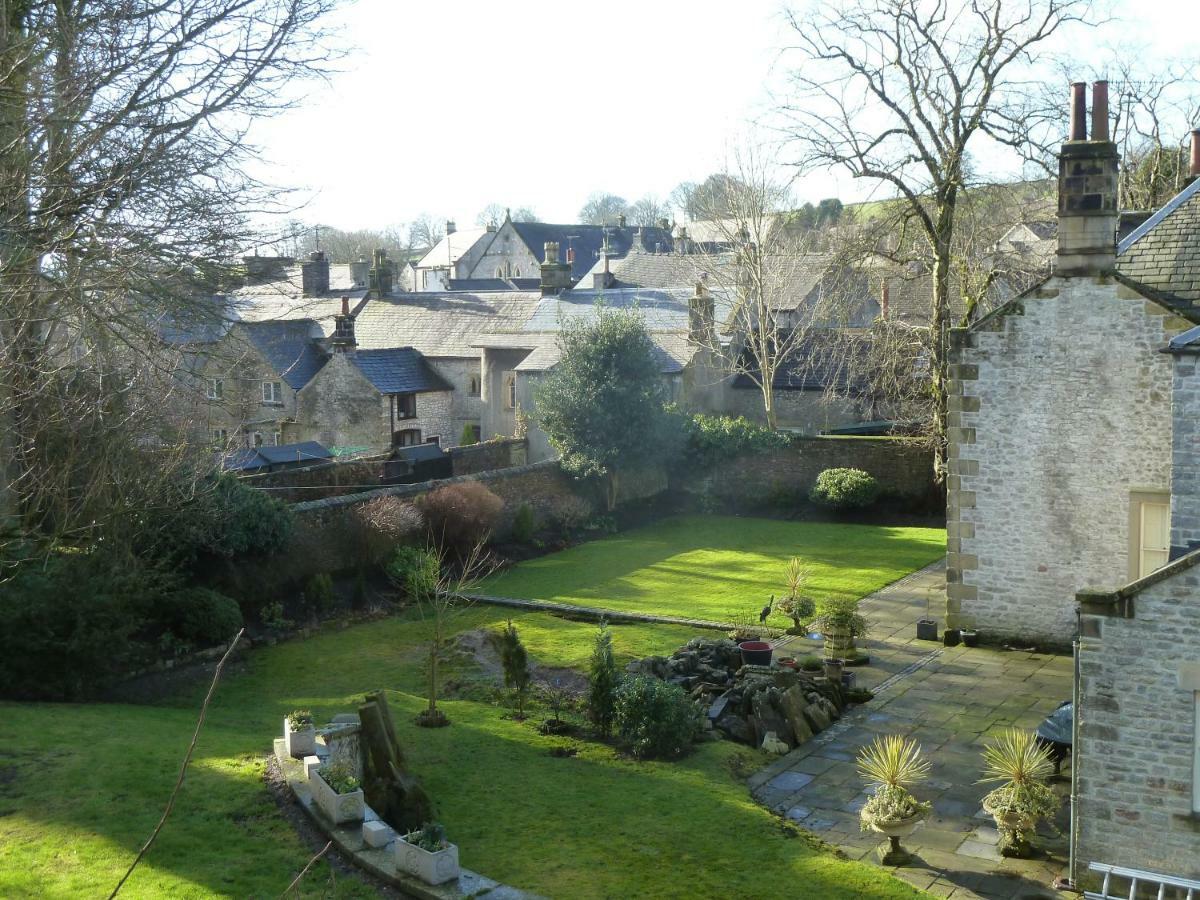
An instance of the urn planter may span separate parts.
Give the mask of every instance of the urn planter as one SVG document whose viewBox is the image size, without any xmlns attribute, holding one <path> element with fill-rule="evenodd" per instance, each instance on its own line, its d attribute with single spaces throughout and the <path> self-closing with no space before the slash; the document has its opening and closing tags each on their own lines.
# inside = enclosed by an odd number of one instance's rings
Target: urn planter
<svg viewBox="0 0 1200 900">
<path fill-rule="evenodd" d="M 824 661 L 824 674 L 827 679 L 836 684 L 841 684 L 843 677 L 845 661 L 840 658 L 826 658 Z"/>
<path fill-rule="evenodd" d="M 283 722 L 283 734 L 286 752 L 293 758 L 302 758 L 315 753 L 316 745 L 316 728 L 311 724 L 298 730 L 293 730 L 289 719 L 285 718 Z"/>
<path fill-rule="evenodd" d="M 335 826 L 363 820 L 365 803 L 363 792 L 361 788 L 351 792 L 339 794 L 324 780 L 319 769 L 312 772 L 309 783 L 314 802 Z"/>
<path fill-rule="evenodd" d="M 830 628 L 822 632 L 824 643 L 824 652 L 826 657 L 843 659 L 855 655 L 856 651 L 853 632 L 848 628 Z"/>
<path fill-rule="evenodd" d="M 749 665 L 770 666 L 772 657 L 773 649 L 770 644 L 764 641 L 744 641 L 738 645 L 741 652 L 743 664 Z"/>
<path fill-rule="evenodd" d="M 395 862 L 397 870 L 414 876 L 428 884 L 436 885 L 457 879 L 460 874 L 460 870 L 457 845 L 449 844 L 442 850 L 431 852 L 407 841 L 411 834 L 402 836 L 395 843 Z"/>
<path fill-rule="evenodd" d="M 903 865 L 911 861 L 911 854 L 902 847 L 900 843 L 901 838 L 910 836 L 922 820 L 926 817 L 926 813 L 922 811 L 904 819 L 881 822 L 874 819 L 868 823 L 872 830 L 887 837 L 889 841 L 885 848 L 881 846 L 879 855 L 882 862 L 886 865 Z"/>
</svg>

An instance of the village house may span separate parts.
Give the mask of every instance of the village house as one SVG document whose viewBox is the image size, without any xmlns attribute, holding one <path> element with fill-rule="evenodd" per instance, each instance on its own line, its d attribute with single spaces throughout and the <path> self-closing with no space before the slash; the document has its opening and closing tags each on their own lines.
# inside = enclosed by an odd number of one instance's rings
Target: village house
<svg viewBox="0 0 1200 900">
<path fill-rule="evenodd" d="M 1200 401 L 1195 365 L 1200 273 L 1200 184 L 1197 180 L 1118 244 L 1118 149 L 1109 139 L 1106 84 L 1094 85 L 1091 140 L 1087 139 L 1084 85 L 1073 85 L 1070 136 L 1060 153 L 1057 251 L 1052 275 L 969 328 L 952 334 L 949 428 L 947 623 L 1036 643 L 1067 643 L 1079 632 L 1075 759 L 1078 798 L 1077 877 L 1092 861 L 1193 878 L 1200 876 L 1200 575 L 1196 525 L 1200 522 L 1200 483 L 1196 479 Z M 1192 175 L 1200 175 L 1200 140 L 1193 134 Z"/>
</svg>

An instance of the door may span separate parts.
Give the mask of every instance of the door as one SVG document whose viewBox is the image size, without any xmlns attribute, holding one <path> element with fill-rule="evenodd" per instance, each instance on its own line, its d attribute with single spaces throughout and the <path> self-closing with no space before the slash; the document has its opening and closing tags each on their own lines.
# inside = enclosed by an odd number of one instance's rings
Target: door
<svg viewBox="0 0 1200 900">
<path fill-rule="evenodd" d="M 1170 508 L 1167 502 L 1144 501 L 1140 505 L 1140 535 L 1138 551 L 1138 578 L 1144 577 L 1167 563 L 1169 558 Z"/>
</svg>

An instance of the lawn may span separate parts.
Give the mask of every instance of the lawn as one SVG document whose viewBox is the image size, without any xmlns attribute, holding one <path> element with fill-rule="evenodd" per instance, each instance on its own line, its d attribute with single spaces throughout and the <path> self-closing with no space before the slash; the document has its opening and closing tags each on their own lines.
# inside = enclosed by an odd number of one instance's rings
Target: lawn
<svg viewBox="0 0 1200 900">
<path fill-rule="evenodd" d="M 547 751 L 568 739 L 542 737 L 530 723 L 513 723 L 496 705 L 462 700 L 444 704 L 455 724 L 439 731 L 418 729 L 409 722 L 421 706 L 420 643 L 427 630 L 421 622 L 395 617 L 258 650 L 227 675 L 218 692 L 174 816 L 122 897 L 277 897 L 310 854 L 280 817 L 262 782 L 265 755 L 286 711 L 306 706 L 322 717 L 350 710 L 366 690 L 387 688 L 409 760 L 430 791 L 467 867 L 551 897 L 714 897 L 747 890 L 757 896 L 913 898 L 917 892 L 874 867 L 836 859 L 756 806 L 728 766 L 734 756 L 759 756 L 725 742 L 704 744 L 679 763 L 634 763 L 601 745 L 580 743 L 577 757 L 555 759 Z M 0 889 L 2 897 L 89 897 L 107 894 L 157 820 L 190 735 L 202 684 L 160 706 L 1 704 L 7 746 L 0 767 Z M 536 663 L 580 667 L 588 656 L 595 626 L 532 613 L 512 615 Z M 616 649 L 624 657 L 670 651 L 692 634 L 678 627 L 623 625 L 614 628 Z M 479 606 L 459 618 L 456 628 L 497 627 L 509 613 Z M 319 862 L 304 885 L 306 896 L 327 895 L 331 869 Z M 369 896 L 366 888 L 341 877 L 331 893 L 345 897 Z"/>
<path fill-rule="evenodd" d="M 786 521 L 718 516 L 681 516 L 522 563 L 485 581 L 479 591 L 505 597 L 556 601 L 561 603 L 728 622 L 736 615 L 757 614 L 771 596 L 783 594 L 786 561 L 799 555 L 813 572 L 807 590 L 813 596 L 864 596 L 940 558 L 945 552 L 945 529 Z"/>
</svg>

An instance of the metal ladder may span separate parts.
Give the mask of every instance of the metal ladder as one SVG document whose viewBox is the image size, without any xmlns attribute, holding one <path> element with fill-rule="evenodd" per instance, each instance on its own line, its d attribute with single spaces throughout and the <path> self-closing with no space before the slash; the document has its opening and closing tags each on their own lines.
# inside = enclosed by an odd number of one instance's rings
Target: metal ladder
<svg viewBox="0 0 1200 900">
<path fill-rule="evenodd" d="M 1163 875 L 1132 869 L 1092 862 L 1089 866 L 1090 871 L 1103 874 L 1103 881 L 1099 892 L 1085 891 L 1084 896 L 1087 900 L 1137 900 L 1140 891 L 1157 888 L 1155 895 L 1156 900 L 1166 900 L 1177 897 L 1183 900 L 1200 900 L 1200 881 Z M 1113 878 L 1126 880 L 1130 882 L 1127 893 L 1115 893 L 1111 883 Z M 1167 894 L 1168 888 L 1177 889 Z"/>
</svg>

